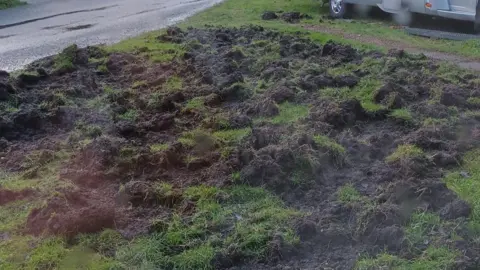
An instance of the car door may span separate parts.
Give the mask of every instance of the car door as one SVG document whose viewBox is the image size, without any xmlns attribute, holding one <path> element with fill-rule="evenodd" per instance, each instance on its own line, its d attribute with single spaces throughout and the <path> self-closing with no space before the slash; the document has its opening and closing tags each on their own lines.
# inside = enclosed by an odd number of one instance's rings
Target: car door
<svg viewBox="0 0 480 270">
<path fill-rule="evenodd" d="M 477 0 L 449 0 L 450 4 L 450 10 L 464 13 L 471 13 L 475 14 L 476 8 Z"/>
</svg>

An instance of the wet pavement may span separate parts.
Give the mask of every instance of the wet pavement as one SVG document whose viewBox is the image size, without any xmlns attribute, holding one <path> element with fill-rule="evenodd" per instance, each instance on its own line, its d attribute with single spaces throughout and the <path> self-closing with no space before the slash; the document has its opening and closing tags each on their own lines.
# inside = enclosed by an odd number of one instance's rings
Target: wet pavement
<svg viewBox="0 0 480 270">
<path fill-rule="evenodd" d="M 0 69 L 11 71 L 19 68 L 37 59 L 57 53 L 65 47 L 75 43 L 80 46 L 84 46 L 96 44 L 110 44 L 141 33 L 158 29 L 179 21 L 201 10 L 220 2 L 220 0 L 82 0 L 30 0 L 28 5 L 0 11 Z"/>
</svg>

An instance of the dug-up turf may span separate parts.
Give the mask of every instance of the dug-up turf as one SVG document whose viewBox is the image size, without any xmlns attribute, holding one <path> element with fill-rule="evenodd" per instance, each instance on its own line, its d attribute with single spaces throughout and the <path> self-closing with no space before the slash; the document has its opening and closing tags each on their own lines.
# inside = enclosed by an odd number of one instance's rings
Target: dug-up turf
<svg viewBox="0 0 480 270">
<path fill-rule="evenodd" d="M 20 201 L 41 200 L 29 212 L 23 225 L 10 233 L 40 237 L 63 236 L 74 246 L 78 235 L 95 234 L 113 228 L 125 239 L 164 237 L 180 227 L 190 234 L 179 234 L 178 242 L 167 237 L 157 252 L 166 255 L 164 265 L 146 255 L 139 260 L 122 260 L 116 247 L 101 255 L 120 261 L 125 269 L 135 269 L 148 262 L 142 269 L 351 269 L 359 266 L 357 261 L 386 253 L 407 260 L 423 259 L 431 248 L 454 250 L 456 255 L 450 265 L 437 264 L 442 269 L 478 269 L 479 245 L 470 237 L 467 222 L 472 209 L 441 181 L 446 170 L 460 166 L 462 154 L 475 147 L 480 138 L 479 116 L 473 112 L 480 107 L 480 90 L 478 76 L 445 68 L 421 56 L 412 56 L 397 50 L 389 53 L 360 52 L 348 46 L 333 43 L 317 44 L 302 36 L 290 36 L 253 26 L 236 29 L 212 28 L 186 30 L 170 28 L 153 42 L 173 44 L 178 51 L 150 52 L 176 54 L 172 61 L 154 62 L 147 58 L 150 48 L 138 48 L 133 52 L 117 52 L 98 47 L 69 47 L 60 55 L 35 62 L 24 71 L 11 74 L 0 72 L 0 166 L 6 175 L 17 175 L 25 182 L 40 183 L 38 179 L 48 168 L 56 166 L 54 184 L 47 187 L 24 185 L 20 188 L 2 179 L 0 206 Z M 408 226 L 418 213 L 431 213 L 440 217 L 442 225 L 428 231 L 420 241 L 415 241 Z M 267 190 L 249 203 L 237 198 L 239 186 L 249 191 Z M 241 206 L 267 200 L 276 205 L 273 212 L 264 204 L 259 207 Z"/>
</svg>

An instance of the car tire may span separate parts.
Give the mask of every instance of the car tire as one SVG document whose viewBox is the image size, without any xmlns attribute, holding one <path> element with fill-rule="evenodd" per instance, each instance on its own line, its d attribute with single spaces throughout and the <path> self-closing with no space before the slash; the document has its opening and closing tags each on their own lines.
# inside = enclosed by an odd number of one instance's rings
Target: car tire
<svg viewBox="0 0 480 270">
<path fill-rule="evenodd" d="M 330 0 L 329 3 L 330 9 L 329 7 L 331 17 L 336 19 L 345 18 L 349 15 L 350 8 L 350 4 L 345 3 L 345 0 Z"/>
</svg>

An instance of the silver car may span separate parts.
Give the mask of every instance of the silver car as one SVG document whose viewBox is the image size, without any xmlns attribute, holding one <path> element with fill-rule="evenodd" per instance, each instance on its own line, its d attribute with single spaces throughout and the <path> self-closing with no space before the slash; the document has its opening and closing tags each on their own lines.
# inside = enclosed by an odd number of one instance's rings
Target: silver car
<svg viewBox="0 0 480 270">
<path fill-rule="evenodd" d="M 476 31 L 480 30 L 480 8 L 478 0 L 330 0 L 330 15 L 335 18 L 342 18 L 346 16 L 353 5 L 362 6 L 377 6 L 384 11 L 390 13 L 400 15 L 415 13 L 430 15 L 453 19 L 473 22 Z"/>
</svg>

